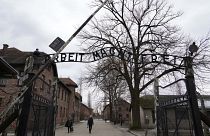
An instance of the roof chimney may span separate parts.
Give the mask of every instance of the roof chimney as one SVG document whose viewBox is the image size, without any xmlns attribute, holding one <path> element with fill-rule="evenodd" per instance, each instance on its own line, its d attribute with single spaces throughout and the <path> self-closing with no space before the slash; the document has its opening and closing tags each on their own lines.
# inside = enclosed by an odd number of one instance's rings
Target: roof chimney
<svg viewBox="0 0 210 136">
<path fill-rule="evenodd" d="M 9 46 L 8 44 L 3 44 L 3 47 L 2 54 L 0 55 L 4 56 L 5 55 L 7 50 Z"/>
<path fill-rule="evenodd" d="M 8 44 L 3 44 L 3 50 L 5 50 L 10 46 Z"/>
</svg>

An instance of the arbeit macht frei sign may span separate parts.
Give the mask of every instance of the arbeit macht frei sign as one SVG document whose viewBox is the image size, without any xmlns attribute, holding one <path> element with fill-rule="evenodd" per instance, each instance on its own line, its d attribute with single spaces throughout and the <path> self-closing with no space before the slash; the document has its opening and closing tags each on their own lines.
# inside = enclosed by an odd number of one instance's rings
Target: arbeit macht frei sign
<svg viewBox="0 0 210 136">
<path fill-rule="evenodd" d="M 102 59 L 106 57 L 114 56 L 127 61 L 132 61 L 133 57 L 133 55 L 132 53 L 125 50 L 119 49 L 112 47 L 106 47 L 108 48 L 103 48 L 99 50 L 93 52 L 87 53 L 80 53 L 76 52 L 62 53 L 58 54 L 58 55 L 54 62 L 56 63 L 65 62 L 79 62 L 88 63 L 96 61 Z M 183 61 L 183 57 L 175 56 L 176 55 L 160 54 L 140 54 L 139 59 L 139 63 L 143 64 L 146 63 L 161 63 L 173 65 L 182 65 Z M 54 54 L 48 54 L 51 56 Z"/>
</svg>

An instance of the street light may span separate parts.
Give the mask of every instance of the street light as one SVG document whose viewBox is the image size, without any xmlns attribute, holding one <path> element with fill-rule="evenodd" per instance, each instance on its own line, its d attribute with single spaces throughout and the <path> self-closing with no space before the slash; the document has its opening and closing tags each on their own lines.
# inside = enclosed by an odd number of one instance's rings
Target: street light
<svg viewBox="0 0 210 136">
<path fill-rule="evenodd" d="M 197 52 L 198 48 L 195 44 L 195 42 L 193 42 L 193 44 L 189 46 L 190 56 L 186 57 L 185 62 L 185 70 L 186 86 L 188 97 L 189 102 L 190 106 L 190 111 L 193 123 L 193 125 L 195 136 L 203 136 L 203 132 L 202 128 L 200 115 L 198 105 L 196 93 L 195 80 L 194 80 L 193 63 L 192 65 L 193 60 L 192 56 L 194 52 Z"/>
</svg>

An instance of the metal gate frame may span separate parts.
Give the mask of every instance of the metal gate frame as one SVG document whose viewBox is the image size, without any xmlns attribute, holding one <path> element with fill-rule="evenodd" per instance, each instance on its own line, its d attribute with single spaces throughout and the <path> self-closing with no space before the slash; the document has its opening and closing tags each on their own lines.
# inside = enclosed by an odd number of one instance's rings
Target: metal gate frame
<svg viewBox="0 0 210 136">
<path fill-rule="evenodd" d="M 159 102 L 159 106 L 157 108 L 157 132 L 158 136 L 167 136 L 169 135 L 168 128 L 167 113 L 167 109 L 171 107 L 175 107 L 176 108 L 181 106 L 185 106 L 190 116 L 189 117 L 189 123 L 191 124 L 192 121 L 192 127 L 193 133 L 191 133 L 195 136 L 203 136 L 203 129 L 201 124 L 201 120 L 200 113 L 198 106 L 198 99 L 197 99 L 195 83 L 194 76 L 193 67 L 192 69 L 193 58 L 190 56 L 188 56 L 184 58 L 185 74 L 185 78 L 184 80 L 186 85 L 186 89 L 187 91 L 185 95 L 179 98 L 179 97 L 160 103 Z M 173 135 L 179 135 L 178 130 L 178 128 L 182 118 L 179 120 L 176 119 L 178 118 L 175 118 L 176 123 L 176 127 L 174 132 Z M 181 79 L 179 80 L 174 82 L 169 85 L 165 86 L 167 87 L 181 80 L 183 79 Z M 157 97 L 158 101 L 160 100 Z M 156 88 L 157 90 L 159 89 L 157 88 Z M 177 120 L 178 121 L 178 125 L 177 122 Z"/>
<path fill-rule="evenodd" d="M 20 110 L 20 113 L 17 125 L 16 134 L 18 136 L 26 136 L 24 135 L 31 136 L 53 136 L 54 134 L 55 123 L 54 122 L 56 117 L 55 114 L 56 114 L 55 107 L 55 99 L 56 97 L 55 92 L 55 88 L 53 87 L 42 79 L 41 78 L 37 78 L 34 82 L 29 88 L 31 90 L 28 90 L 24 97 L 24 100 Z M 36 81 L 37 81 L 40 80 L 44 85 L 43 91 L 45 91 L 49 90 L 49 92 L 54 94 L 51 94 L 49 99 L 48 99 L 43 96 L 36 94 L 36 90 L 34 90 L 34 86 L 36 86 Z M 31 74 L 30 77 L 33 78 L 34 74 Z"/>
<path fill-rule="evenodd" d="M 181 123 L 185 123 L 187 125 L 188 122 L 188 129 L 186 130 L 188 134 L 192 136 L 193 134 L 192 118 L 191 118 L 189 106 L 188 99 L 188 95 L 186 94 L 169 100 L 163 101 L 160 100 L 159 105 L 157 108 L 157 135 L 160 136 L 166 136 L 170 135 L 175 136 L 181 136 L 183 132 L 183 130 L 181 130 L 180 125 Z M 175 120 L 172 120 L 172 122 L 170 122 L 171 120 L 170 121 L 171 115 L 169 119 L 168 115 L 170 115 L 170 111 L 174 112 L 175 116 Z M 180 109 L 183 111 L 181 114 L 176 112 L 179 108 Z M 187 117 L 187 119 L 184 119 L 184 117 Z M 175 125 L 175 127 L 172 126 Z M 179 115 L 179 119 L 178 117 Z"/>
</svg>

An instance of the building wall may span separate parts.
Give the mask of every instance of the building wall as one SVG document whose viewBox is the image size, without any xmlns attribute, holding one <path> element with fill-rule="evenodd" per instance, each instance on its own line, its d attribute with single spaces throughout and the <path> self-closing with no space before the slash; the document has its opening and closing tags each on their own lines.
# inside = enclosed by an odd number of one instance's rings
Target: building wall
<svg viewBox="0 0 210 136">
<path fill-rule="evenodd" d="M 67 120 L 70 116 L 70 110 L 71 110 L 69 105 L 70 101 L 71 103 L 70 98 L 72 94 L 72 92 L 71 92 L 67 89 L 61 84 L 59 82 L 58 86 L 57 97 L 57 111 L 56 120 L 56 124 L 61 125 L 63 125 Z"/>
<path fill-rule="evenodd" d="M 107 105 L 103 112 L 103 116 L 104 120 L 110 120 L 110 107 L 108 106 Z"/>
<path fill-rule="evenodd" d="M 0 85 L 0 113 L 4 108 L 5 110 L 6 105 L 7 107 L 9 103 L 18 95 L 20 88 L 17 84 L 17 79 L 8 79 L 5 78 L 2 80 L 6 80 L 6 84 L 5 86 Z"/>
<path fill-rule="evenodd" d="M 53 92 L 52 83 L 54 79 L 54 72 L 51 66 L 48 67 L 50 68 L 45 69 L 40 76 L 36 79 L 32 85 L 32 93 L 36 94 L 36 95 L 41 97 L 39 98 L 43 98 L 47 100 L 51 103 L 53 99 L 52 100 Z M 25 84 L 19 79 L 4 79 L 7 80 L 7 81 L 5 86 L 0 86 L 1 91 L 0 92 L 0 111 L 1 111 L 7 108 L 7 107 L 17 96 L 21 91 L 21 87 Z M 35 118 L 34 112 L 32 106 L 30 109 L 29 117 L 28 129 L 30 129 L 33 127 L 33 123 Z M 18 66 L 13 68 L 17 69 L 15 68 L 19 69 L 19 73 L 23 72 L 23 70 L 25 63 L 24 63 L 20 65 L 16 65 Z M 37 67 L 34 65 L 33 69 L 34 70 L 29 73 L 36 73 L 40 67 Z M 13 122 L 10 127 L 14 129 L 16 127 L 16 123 L 14 122 Z M 32 97 L 32 100 L 36 98 L 34 97 Z M 44 76 L 45 78 L 42 77 Z M 16 66 L 15 64 L 14 66 Z M 34 96 L 33 94 L 32 96 Z"/>
<path fill-rule="evenodd" d="M 120 99 L 120 101 L 119 99 L 116 105 L 116 107 L 113 107 L 113 118 L 116 117 L 116 121 L 119 122 L 120 122 L 121 118 L 123 121 L 123 122 L 129 124 L 130 122 L 130 115 L 131 115 L 129 110 L 130 108 L 130 104 L 124 100 Z M 109 105 L 107 105 L 103 112 L 103 116 L 104 116 L 103 118 L 107 120 L 110 120 L 110 109 Z"/>
<path fill-rule="evenodd" d="M 73 119 L 75 123 L 76 122 L 80 121 L 80 101 L 78 101 L 76 95 L 75 90 L 76 86 L 72 85 L 71 86 L 71 81 L 73 81 L 68 79 L 70 78 L 60 78 L 60 83 L 58 87 L 58 99 L 57 103 L 58 107 L 57 120 L 58 123 L 56 124 L 64 124 L 67 119 L 68 118 Z M 65 116 L 63 115 L 64 113 L 65 111 Z M 66 99 L 64 98 L 67 97 Z"/>
<path fill-rule="evenodd" d="M 69 99 L 69 105 L 68 103 L 69 107 L 69 116 L 70 118 L 74 118 L 75 116 L 75 87 L 69 86 L 67 87 L 70 89 L 71 93 Z"/>
<path fill-rule="evenodd" d="M 55 80 L 53 69 L 51 65 L 47 67 L 39 76 L 35 81 L 34 83 L 33 92 L 34 93 L 42 96 L 49 100 L 52 100 L 53 94 L 53 87 L 52 85 L 54 81 L 55 83 L 54 78 Z M 39 69 L 34 69 L 36 70 L 32 70 L 34 71 L 32 72 L 36 74 Z M 39 66 L 38 68 L 40 68 Z"/>
<path fill-rule="evenodd" d="M 130 120 L 130 111 L 129 113 L 130 104 L 126 102 L 123 100 L 124 101 L 120 101 L 117 106 L 117 120 L 120 120 L 120 115 L 121 117 L 124 122 L 125 123 L 129 124 Z"/>
<path fill-rule="evenodd" d="M 77 86 L 73 81 L 73 85 L 66 85 L 65 87 L 60 84 L 61 85 L 58 85 L 59 90 L 56 90 L 57 94 L 57 114 L 56 123 L 59 124 L 64 124 L 68 117 L 76 117 L 75 121 L 79 121 L 80 115 L 80 101 L 75 100 L 75 89 Z M 39 76 L 35 81 L 33 84 L 32 92 L 38 96 L 42 97 L 47 100 L 52 101 L 53 95 L 53 93 L 55 93 L 54 87 L 52 86 L 54 82 L 54 79 L 57 79 L 57 71 L 56 66 L 57 65 L 53 64 L 47 67 Z M 6 86 L 0 86 L 1 91 L 0 92 L 0 111 L 2 111 L 8 104 L 10 102 L 17 96 L 20 90 L 21 86 L 21 81 L 16 79 L 7 79 L 7 83 Z M 8 47 L 7 54 L 6 52 L 7 58 L 13 63 L 11 64 L 19 73 L 23 73 L 25 64 L 26 57 L 33 54 L 33 52 L 23 52 L 15 48 L 14 48 L 9 49 Z M 42 58 L 37 58 L 33 61 L 35 62 L 32 69 L 32 73 L 36 74 L 41 67 L 44 63 Z M 33 120 L 34 116 L 31 112 L 29 120 Z M 15 60 L 21 60 L 16 63 L 12 57 L 15 57 Z M 4 77 L 0 75 L 0 79 Z M 1 54 L 1 49 L 0 52 Z M 17 55 L 12 55 L 15 54 Z"/>
<path fill-rule="evenodd" d="M 176 120 L 180 123 L 179 126 L 179 128 L 184 129 L 188 129 L 192 128 L 190 127 L 191 123 L 190 125 L 188 118 L 189 118 L 189 111 L 187 111 L 183 108 L 184 109 L 177 109 L 177 111 L 175 111 L 175 108 L 170 108 L 172 109 L 167 109 L 167 119 L 168 123 L 167 125 L 169 129 L 175 129 L 176 127 Z"/>
<path fill-rule="evenodd" d="M 79 122 L 80 120 L 80 109 L 81 101 L 79 97 L 78 99 L 75 95 L 76 99 L 75 97 L 75 116 L 74 121 Z"/>
<path fill-rule="evenodd" d="M 82 103 L 81 102 L 80 115 L 80 120 L 87 120 L 88 118 L 92 113 L 92 109 L 88 108 L 87 106 Z"/>
<path fill-rule="evenodd" d="M 154 112 L 152 109 L 143 109 L 141 106 L 140 108 L 140 116 L 141 124 L 142 128 L 154 128 L 155 127 Z"/>
</svg>

